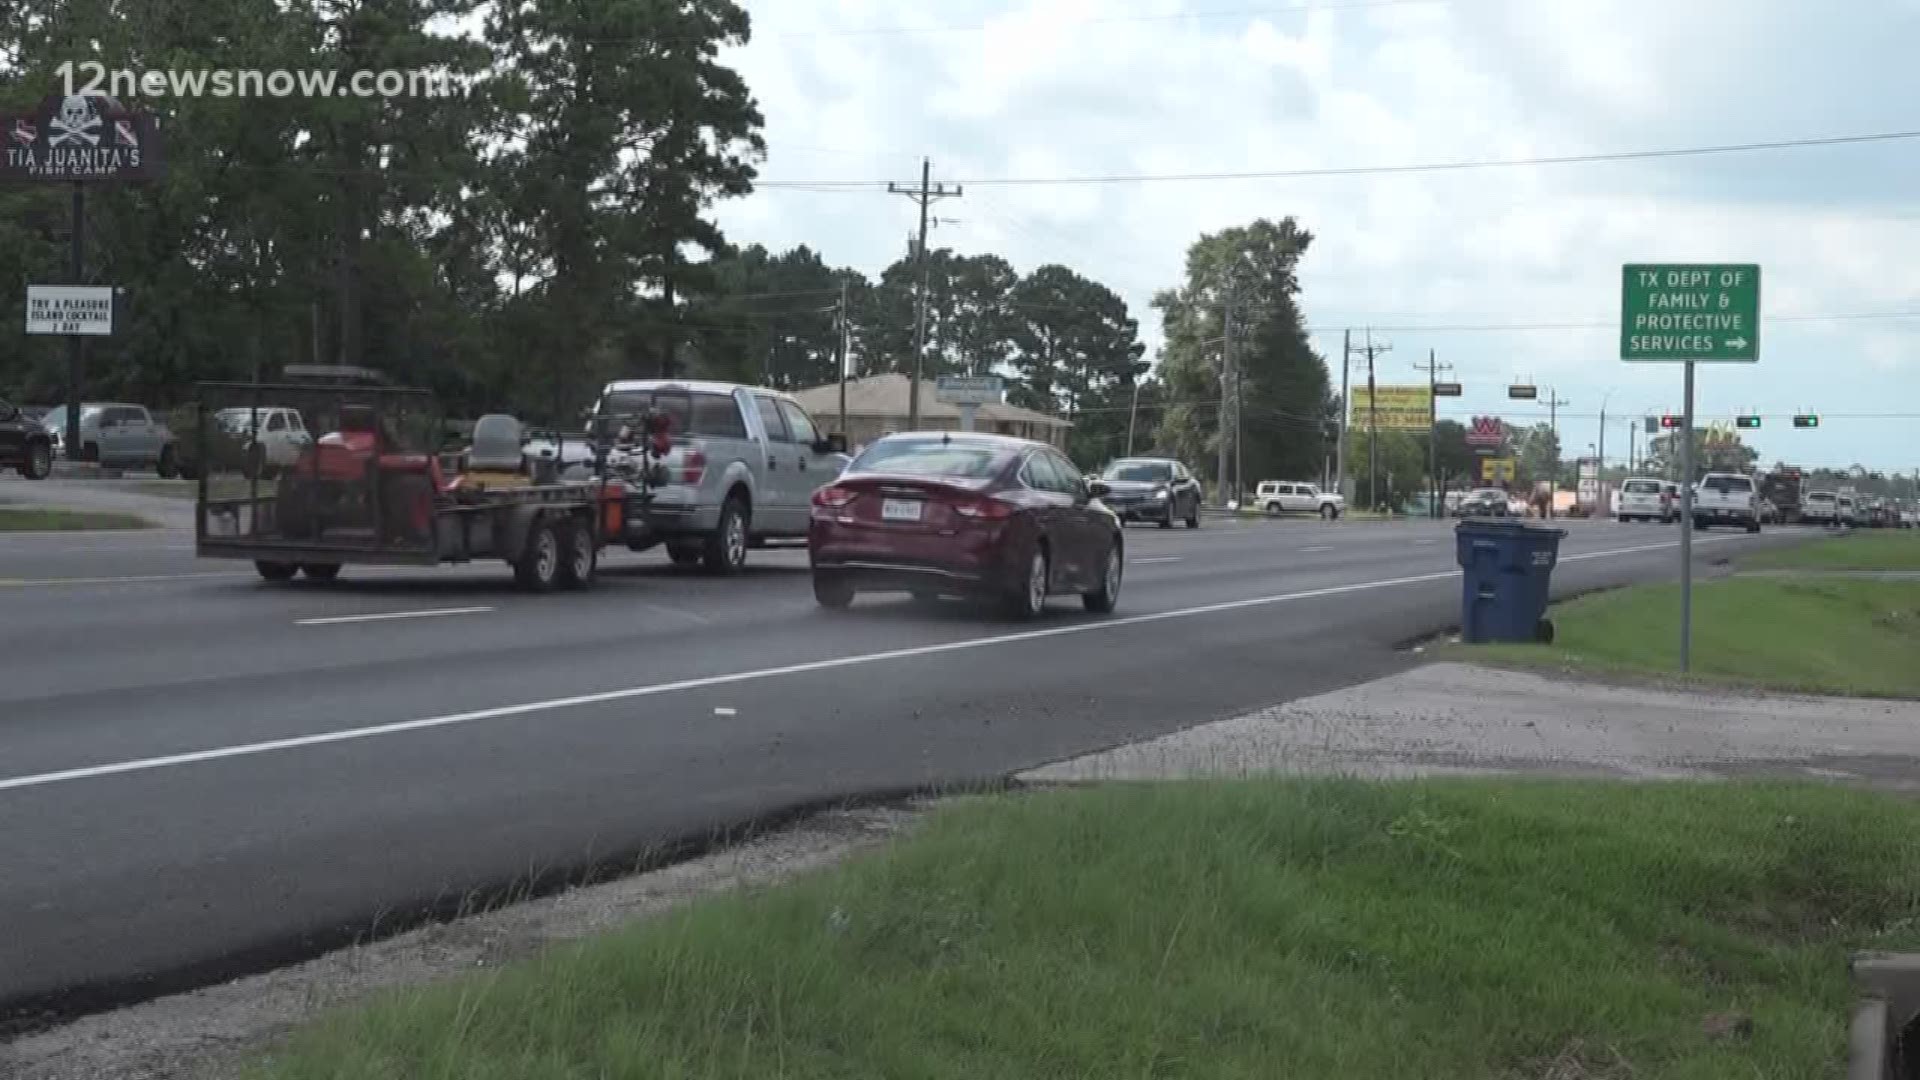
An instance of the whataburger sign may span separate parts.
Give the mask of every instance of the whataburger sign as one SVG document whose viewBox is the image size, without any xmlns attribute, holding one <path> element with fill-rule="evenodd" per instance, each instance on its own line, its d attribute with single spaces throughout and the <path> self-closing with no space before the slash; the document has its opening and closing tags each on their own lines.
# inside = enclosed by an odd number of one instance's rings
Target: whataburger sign
<svg viewBox="0 0 1920 1080">
<path fill-rule="evenodd" d="M 1495 417 L 1475 417 L 1466 435 L 1466 440 L 1469 445 L 1483 447 L 1499 447 L 1504 441 L 1505 437 L 1504 426 L 1501 420 Z"/>
</svg>

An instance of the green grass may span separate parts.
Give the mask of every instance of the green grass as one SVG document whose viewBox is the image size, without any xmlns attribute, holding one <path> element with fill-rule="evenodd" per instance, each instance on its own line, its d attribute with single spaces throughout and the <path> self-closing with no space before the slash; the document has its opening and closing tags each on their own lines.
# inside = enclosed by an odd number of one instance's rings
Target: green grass
<svg viewBox="0 0 1920 1080">
<path fill-rule="evenodd" d="M 1818 693 L 1920 697 L 1920 582 L 1859 580 L 1828 576 L 1803 578 L 1735 577 L 1695 585 L 1693 607 L 1692 676 L 1707 681 Z M 1679 593 L 1676 585 L 1644 585 L 1586 596 L 1555 607 L 1550 614 L 1556 629 L 1555 644 L 1462 646 L 1445 654 L 1459 658 L 1614 673 L 1677 675 Z"/>
<path fill-rule="evenodd" d="M 1806 544 L 1757 552 L 1740 559 L 1740 566 L 1747 568 L 1830 570 L 1887 570 L 1920 571 L 1920 530 L 1871 530 Z"/>
<path fill-rule="evenodd" d="M 152 523 L 131 514 L 55 509 L 0 507 L 0 532 L 116 530 L 127 530 L 153 528 Z"/>
<path fill-rule="evenodd" d="M 1113 786 L 973 799 L 947 809 L 891 849 L 782 888 L 723 897 L 501 970 L 474 974 L 428 989 L 389 993 L 296 1034 L 257 1068 L 272 1080 L 901 1077 L 940 1080 L 1037 1077 L 1373 1078 L 1720 1077 L 1822 1078 L 1841 1075 L 1849 1006 L 1848 951 L 1920 945 L 1920 806 L 1830 785 L 1266 782 Z M 1702 1032 L 1702 1018 L 1729 1010 L 1752 1017 L 1751 1039 L 1714 1040 Z"/>
</svg>

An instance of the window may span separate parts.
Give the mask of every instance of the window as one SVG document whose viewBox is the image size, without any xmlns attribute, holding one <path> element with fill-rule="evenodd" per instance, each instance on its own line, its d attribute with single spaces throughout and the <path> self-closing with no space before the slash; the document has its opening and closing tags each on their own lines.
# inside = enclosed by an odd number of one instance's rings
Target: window
<svg viewBox="0 0 1920 1080">
<path fill-rule="evenodd" d="M 746 426 L 737 401 L 729 395 L 704 393 L 691 395 L 689 433 L 708 437 L 742 439 L 747 438 Z"/>
<path fill-rule="evenodd" d="M 785 418 L 792 435 L 792 442 L 810 446 L 819 440 L 816 428 L 806 413 L 796 403 L 783 400 L 779 402 L 779 410 Z"/>
<path fill-rule="evenodd" d="M 1709 490 L 1719 493 L 1750 493 L 1752 489 L 1751 481 L 1744 477 L 1721 476 L 1709 478 L 1703 485 Z"/>
<path fill-rule="evenodd" d="M 1121 460 L 1110 464 L 1102 475 L 1103 479 L 1127 482 L 1153 482 L 1166 481 L 1173 475 L 1167 463 L 1163 462 L 1134 460 Z"/>
<path fill-rule="evenodd" d="M 286 431 L 288 426 L 285 413 L 275 413 L 270 418 L 267 425 L 267 430 L 271 432 L 278 431 Z"/>
<path fill-rule="evenodd" d="M 1035 490 L 1056 493 L 1066 493 L 1067 488 L 1053 461 L 1045 453 L 1035 452 L 1028 457 L 1024 470 L 1024 474 L 1027 484 Z"/>
<path fill-rule="evenodd" d="M 755 395 L 754 399 L 763 425 L 770 440 L 780 442 L 793 442 L 775 399 L 762 395 Z"/>
<path fill-rule="evenodd" d="M 670 434 L 745 439 L 748 433 L 736 402 L 729 394 L 691 393 L 683 389 L 666 388 L 620 391 L 607 395 L 600 404 L 598 411 L 605 415 L 620 417 L 635 416 L 650 410 L 656 410 L 668 416 Z"/>
<path fill-rule="evenodd" d="M 921 438 L 911 439 L 889 438 L 870 445 L 847 468 L 847 473 L 868 472 L 912 476 L 934 476 L 981 479 L 994 475 L 1003 459 L 1002 453 L 997 447 L 975 443 Z"/>
<path fill-rule="evenodd" d="M 1042 451 L 1039 456 L 1049 460 L 1061 486 L 1057 489 L 1065 494 L 1076 495 L 1080 493 L 1083 480 L 1082 473 L 1072 461 L 1056 451 Z"/>
<path fill-rule="evenodd" d="M 1628 480 L 1623 487 L 1624 492 L 1632 494 L 1659 494 L 1663 488 L 1657 481 L 1635 480 Z"/>
</svg>

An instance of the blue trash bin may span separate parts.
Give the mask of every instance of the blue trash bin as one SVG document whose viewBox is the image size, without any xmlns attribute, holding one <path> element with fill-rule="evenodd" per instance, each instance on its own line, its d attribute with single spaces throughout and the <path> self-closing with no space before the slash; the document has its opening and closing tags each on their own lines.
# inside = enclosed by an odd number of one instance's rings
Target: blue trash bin
<svg viewBox="0 0 1920 1080">
<path fill-rule="evenodd" d="M 1463 521 L 1455 528 L 1457 560 L 1463 571 L 1461 637 L 1467 643 L 1502 642 L 1552 642 L 1553 624 L 1544 617 L 1549 598 L 1552 571 L 1557 562 L 1559 542 L 1567 535 L 1564 530 L 1529 525 L 1522 521 L 1494 519 Z"/>
</svg>

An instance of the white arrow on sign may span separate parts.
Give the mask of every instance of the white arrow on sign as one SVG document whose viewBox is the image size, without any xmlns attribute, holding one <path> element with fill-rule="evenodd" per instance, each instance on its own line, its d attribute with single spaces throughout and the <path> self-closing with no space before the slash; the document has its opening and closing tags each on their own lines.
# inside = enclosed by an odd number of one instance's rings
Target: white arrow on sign
<svg viewBox="0 0 1920 1080">
<path fill-rule="evenodd" d="M 1727 347 L 1737 349 L 1743 349 L 1748 345 L 1748 341 L 1743 337 L 1728 339 L 1723 342 Z"/>
</svg>

